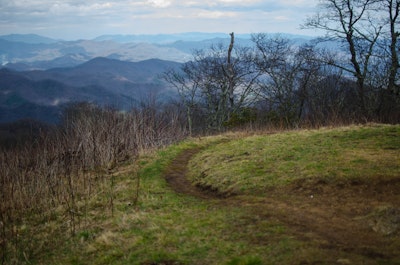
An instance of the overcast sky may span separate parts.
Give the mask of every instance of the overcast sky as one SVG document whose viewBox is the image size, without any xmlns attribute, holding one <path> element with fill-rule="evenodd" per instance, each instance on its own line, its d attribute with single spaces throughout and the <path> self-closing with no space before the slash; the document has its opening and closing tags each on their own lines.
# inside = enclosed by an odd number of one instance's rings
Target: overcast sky
<svg viewBox="0 0 400 265">
<path fill-rule="evenodd" d="M 33 33 L 55 38 L 59 38 L 68 40 L 81 38 L 88 39 L 105 34 L 146 34 L 196 32 L 219 32 L 256 33 L 260 32 L 275 33 L 279 32 L 306 35 L 316 35 L 313 31 L 300 30 L 300 24 L 304 22 L 306 17 L 315 13 L 318 0 L 187 0 L 120 0 L 116 1 L 104 0 L 0 0 L 0 35 L 15 33 Z"/>
</svg>

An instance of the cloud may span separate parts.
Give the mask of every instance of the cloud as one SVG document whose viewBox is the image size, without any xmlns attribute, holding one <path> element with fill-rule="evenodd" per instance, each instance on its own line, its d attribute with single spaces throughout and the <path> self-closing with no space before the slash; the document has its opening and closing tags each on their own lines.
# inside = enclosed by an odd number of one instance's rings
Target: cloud
<svg viewBox="0 0 400 265">
<path fill-rule="evenodd" d="M 274 31 L 298 31 L 298 25 L 303 22 L 317 4 L 318 0 L 197 0 L 93 0 L 0 0 L 0 35 L 12 33 L 35 33 L 50 36 L 69 38 L 79 36 L 87 38 L 89 34 L 94 37 L 98 34 L 105 34 L 162 33 L 188 31 L 240 31 L 245 32 Z"/>
<path fill-rule="evenodd" d="M 237 15 L 237 13 L 233 12 L 213 11 L 202 11 L 197 14 L 198 19 L 199 18 L 203 18 L 216 19 L 227 17 L 236 17 Z"/>
<path fill-rule="evenodd" d="M 226 3 L 229 4 L 246 5 L 251 5 L 253 4 L 263 2 L 259 0 L 219 0 L 215 2 L 220 2 L 226 4 Z"/>
<path fill-rule="evenodd" d="M 149 0 L 148 2 L 154 7 L 160 8 L 164 8 L 170 6 L 171 4 L 171 2 L 166 0 Z"/>
<path fill-rule="evenodd" d="M 291 19 L 289 17 L 285 16 L 275 16 L 274 19 L 278 21 L 288 21 Z"/>
</svg>

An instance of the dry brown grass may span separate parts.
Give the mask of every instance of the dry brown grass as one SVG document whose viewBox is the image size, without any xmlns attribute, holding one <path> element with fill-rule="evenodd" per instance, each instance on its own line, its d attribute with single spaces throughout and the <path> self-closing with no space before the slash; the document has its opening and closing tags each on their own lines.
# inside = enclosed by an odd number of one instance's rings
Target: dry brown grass
<svg viewBox="0 0 400 265">
<path fill-rule="evenodd" d="M 124 163 L 134 164 L 140 150 L 146 150 L 160 147 L 180 139 L 185 135 L 178 127 L 169 126 L 166 120 L 172 120 L 157 113 L 144 110 L 125 114 L 111 109 L 103 109 L 92 105 L 82 104 L 68 112 L 63 125 L 46 134 L 42 134 L 35 142 L 16 149 L 0 150 L 0 264 L 15 264 L 23 262 L 31 262 L 39 256 L 46 255 L 54 245 L 60 245 L 60 242 L 91 225 L 94 215 L 114 214 L 116 193 L 120 187 L 114 173 L 115 167 Z M 134 189 L 139 190 L 137 178 L 133 172 Z M 130 199 L 135 204 L 136 191 Z M 129 172 L 135 169 L 129 168 Z"/>
</svg>

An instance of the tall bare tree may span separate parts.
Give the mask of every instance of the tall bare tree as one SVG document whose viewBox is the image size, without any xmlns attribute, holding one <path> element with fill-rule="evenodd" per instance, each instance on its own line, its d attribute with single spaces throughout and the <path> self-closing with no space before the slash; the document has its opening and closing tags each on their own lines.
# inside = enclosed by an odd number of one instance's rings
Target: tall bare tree
<svg viewBox="0 0 400 265">
<path fill-rule="evenodd" d="M 177 89 L 185 103 L 187 109 L 189 128 L 191 131 L 192 116 L 194 107 L 201 107 L 207 118 L 207 128 L 213 130 L 221 130 L 226 122 L 230 119 L 231 115 L 236 112 L 248 102 L 257 76 L 257 73 L 252 65 L 251 55 L 248 48 L 234 46 L 234 33 L 231 33 L 228 47 L 221 43 L 212 46 L 207 49 L 199 50 L 193 52 L 193 60 L 183 65 L 180 71 L 175 70 L 164 73 L 164 79 Z"/>
<path fill-rule="evenodd" d="M 199 85 L 200 86 L 202 78 L 199 74 L 199 72 L 195 71 L 197 65 L 192 61 L 186 63 L 182 66 L 180 70 L 174 69 L 169 69 L 162 74 L 162 78 L 176 89 L 181 98 L 181 100 L 185 107 L 186 111 L 186 115 L 188 127 L 189 135 L 192 136 L 193 130 L 193 113 L 195 108 L 196 108 L 199 90 L 200 90 Z"/>
<path fill-rule="evenodd" d="M 327 62 L 338 67 L 351 74 L 356 78 L 358 101 L 359 107 L 362 115 L 369 116 L 371 109 L 367 107 L 368 85 L 367 81 L 370 71 L 372 58 L 384 25 L 377 17 L 376 8 L 376 4 L 380 2 L 375 0 L 321 0 L 321 10 L 312 17 L 310 17 L 302 27 L 324 30 L 326 34 L 324 39 L 333 40 L 339 40 L 344 44 L 349 54 L 350 65 L 345 62 L 343 63 L 332 60 Z"/>
<path fill-rule="evenodd" d="M 259 95 L 269 107 L 270 112 L 272 115 L 272 121 L 278 122 L 285 126 L 295 126 L 307 114 L 306 106 L 310 105 L 310 101 L 316 102 L 316 99 L 309 99 L 309 91 L 311 87 L 316 85 L 320 80 L 322 73 L 322 68 L 321 64 L 316 58 L 315 46 L 308 44 L 300 46 L 294 45 L 292 41 L 279 35 L 275 36 L 271 36 L 261 33 L 253 35 L 252 39 L 256 46 L 255 64 L 260 72 L 260 78 L 258 79 Z"/>
<path fill-rule="evenodd" d="M 400 14 L 400 0 L 384 0 L 382 4 L 384 9 L 382 10 L 387 10 L 389 15 L 388 17 L 388 21 L 390 37 L 390 52 L 389 52 L 391 60 L 390 63 L 388 79 L 388 90 L 399 97 L 400 91 L 400 85 L 395 81 L 398 81 L 399 67 L 400 69 L 399 59 L 398 52 L 399 54 L 398 39 L 400 34 L 397 28 L 399 23 L 398 19 Z"/>
</svg>

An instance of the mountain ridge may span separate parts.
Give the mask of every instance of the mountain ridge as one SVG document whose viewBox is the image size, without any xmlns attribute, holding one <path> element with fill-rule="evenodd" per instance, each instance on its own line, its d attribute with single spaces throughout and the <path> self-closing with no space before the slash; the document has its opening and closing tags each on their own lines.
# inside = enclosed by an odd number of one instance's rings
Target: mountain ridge
<svg viewBox="0 0 400 265">
<path fill-rule="evenodd" d="M 55 39 L 35 34 L 7 34 L 9 35 L 4 35 L 0 36 L 0 39 L 7 40 L 13 42 L 21 42 L 31 44 L 50 44 L 55 43 L 61 41 Z"/>
<path fill-rule="evenodd" d="M 4 67 L 11 70 L 0 70 L 0 123 L 18 118 L 33 118 L 52 122 L 58 120 L 54 113 L 58 113 L 63 105 L 78 101 L 85 101 L 103 105 L 113 105 L 123 109 L 128 109 L 143 100 L 150 94 L 156 95 L 162 100 L 176 97 L 176 91 L 172 91 L 157 77 L 164 71 L 171 68 L 178 69 L 181 64 L 190 60 L 194 50 L 208 48 L 212 45 L 218 43 L 229 45 L 229 35 L 224 33 L 192 33 L 148 35 L 133 35 L 135 42 L 118 42 L 118 37 L 131 41 L 132 35 L 108 35 L 91 40 L 84 39 L 71 41 L 57 40 L 33 34 L 26 34 L 22 35 L 14 34 L 0 36 L 0 64 Z M 239 46 L 252 46 L 251 34 L 236 34 L 235 43 Z M 305 36 L 286 35 L 283 37 L 292 37 L 298 44 L 309 39 Z"/>
<path fill-rule="evenodd" d="M 176 92 L 168 88 L 158 76 L 167 69 L 180 67 L 180 63 L 155 59 L 151 59 L 140 62 L 127 62 L 102 57 L 93 59 L 74 67 L 55 68 L 44 70 L 23 71 L 21 72 L 6 68 L 0 68 L 0 123 L 9 122 L 25 118 L 31 118 L 53 123 L 58 121 L 59 114 L 65 105 L 75 102 L 88 102 L 105 106 L 115 106 L 125 111 L 138 104 L 150 95 L 157 95 L 158 100 L 163 101 L 176 97 Z"/>
<path fill-rule="evenodd" d="M 193 50 L 209 48 L 211 44 L 220 43 L 227 43 L 231 40 L 228 33 L 203 33 L 189 32 L 187 33 L 148 35 L 103 35 L 93 39 L 70 40 L 70 41 L 52 39 L 38 35 L 31 34 L 17 35 L 19 34 L 4 35 L 0 36 L 0 64 L 16 70 L 22 71 L 38 69 L 43 70 L 58 67 L 76 66 L 84 62 L 97 57 L 104 57 L 126 61 L 136 62 L 154 58 L 170 61 L 183 62 L 189 61 L 192 57 Z M 251 45 L 251 34 L 236 34 L 235 42 L 240 45 L 247 46 Z M 312 38 L 308 36 L 284 34 L 284 37 L 306 41 Z"/>
</svg>

